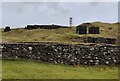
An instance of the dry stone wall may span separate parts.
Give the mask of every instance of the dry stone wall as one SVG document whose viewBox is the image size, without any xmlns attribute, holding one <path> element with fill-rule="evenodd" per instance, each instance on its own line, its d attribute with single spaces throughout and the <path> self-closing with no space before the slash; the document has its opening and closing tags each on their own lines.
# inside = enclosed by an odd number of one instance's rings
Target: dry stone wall
<svg viewBox="0 0 120 81">
<path fill-rule="evenodd" d="M 76 45 L 69 44 L 55 43 L 2 43 L 2 48 L 1 46 L 2 52 L 2 58 L 5 59 L 15 59 L 19 58 L 24 59 L 29 59 L 41 61 L 53 63 L 58 64 L 76 65 L 110 65 L 114 64 L 116 65 L 120 64 L 120 46 L 111 46 L 107 45 L 101 46 L 93 45 L 95 46 Z"/>
<path fill-rule="evenodd" d="M 88 37 L 84 39 L 84 42 L 87 43 L 99 43 L 112 44 L 116 44 L 116 39 L 114 38 L 104 38 L 100 37 L 96 38 Z"/>
<path fill-rule="evenodd" d="M 24 28 L 26 29 L 30 29 L 28 30 L 33 29 L 40 29 L 38 28 L 43 29 L 51 29 L 64 28 L 70 28 L 66 26 L 54 25 L 28 25 Z"/>
</svg>

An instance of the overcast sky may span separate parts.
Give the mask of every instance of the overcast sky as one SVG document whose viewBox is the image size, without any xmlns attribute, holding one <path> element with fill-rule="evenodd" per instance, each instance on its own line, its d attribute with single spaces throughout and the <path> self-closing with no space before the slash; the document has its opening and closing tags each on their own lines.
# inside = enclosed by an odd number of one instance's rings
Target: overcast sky
<svg viewBox="0 0 120 81">
<path fill-rule="evenodd" d="M 65 25 L 69 25 L 69 17 L 72 17 L 73 19 L 73 25 L 78 25 L 84 22 L 92 22 L 96 21 L 107 22 L 117 22 L 118 20 L 118 3 L 116 2 L 3 2 L 2 5 L 2 24 L 0 24 L 0 26 L 4 27 L 5 26 L 10 26 L 14 28 L 15 27 L 23 27 L 28 24 L 52 24 Z"/>
</svg>

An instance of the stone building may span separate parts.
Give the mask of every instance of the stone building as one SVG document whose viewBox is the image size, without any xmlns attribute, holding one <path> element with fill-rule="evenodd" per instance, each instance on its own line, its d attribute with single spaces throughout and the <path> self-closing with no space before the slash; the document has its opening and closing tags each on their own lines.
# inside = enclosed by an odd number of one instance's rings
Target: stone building
<svg viewBox="0 0 120 81">
<path fill-rule="evenodd" d="M 8 26 L 6 26 L 4 30 L 4 32 L 12 31 L 11 30 L 9 26 Z"/>
<path fill-rule="evenodd" d="M 76 28 L 76 33 L 79 34 L 99 34 L 99 27 L 94 26 L 90 23 L 83 23 L 82 25 L 78 25 Z"/>
<path fill-rule="evenodd" d="M 79 25 L 78 27 L 77 25 L 76 32 L 76 33 L 81 34 L 87 34 L 87 26 L 83 26 Z"/>
</svg>

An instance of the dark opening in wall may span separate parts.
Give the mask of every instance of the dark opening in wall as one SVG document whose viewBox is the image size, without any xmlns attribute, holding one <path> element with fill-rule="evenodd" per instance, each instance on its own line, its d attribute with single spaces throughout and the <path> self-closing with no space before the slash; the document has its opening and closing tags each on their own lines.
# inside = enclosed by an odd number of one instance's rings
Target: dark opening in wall
<svg viewBox="0 0 120 81">
<path fill-rule="evenodd" d="M 4 32 L 12 31 L 11 30 L 9 26 L 8 26 L 6 26 L 4 30 Z"/>
<path fill-rule="evenodd" d="M 79 25 L 78 27 L 77 25 L 76 32 L 76 33 L 81 34 L 87 34 L 87 26 L 83 26 Z"/>
<path fill-rule="evenodd" d="M 89 34 L 99 34 L 99 27 L 90 27 L 89 30 Z"/>
</svg>

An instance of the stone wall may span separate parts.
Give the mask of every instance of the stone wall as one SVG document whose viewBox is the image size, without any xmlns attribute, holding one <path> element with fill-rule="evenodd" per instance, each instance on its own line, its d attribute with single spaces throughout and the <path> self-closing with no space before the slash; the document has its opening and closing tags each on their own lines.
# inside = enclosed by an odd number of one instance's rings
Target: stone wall
<svg viewBox="0 0 120 81">
<path fill-rule="evenodd" d="M 85 38 L 84 42 L 87 43 L 101 43 L 112 44 L 116 44 L 116 39 L 114 38 L 104 38 L 100 37 L 96 38 L 89 37 Z"/>
<path fill-rule="evenodd" d="M 51 25 L 28 25 L 24 28 L 26 29 L 30 29 L 28 30 L 33 29 L 40 29 L 38 28 L 43 29 L 51 29 L 64 28 L 70 28 L 66 26 L 54 25 L 55 24 Z"/>
<path fill-rule="evenodd" d="M 58 43 L 44 43 L 38 42 L 40 43 L 2 43 L 2 48 L 1 46 L 2 52 L 2 58 L 5 59 L 14 59 L 18 58 L 25 59 L 32 59 L 40 61 L 48 62 L 58 64 L 78 65 L 110 65 L 114 64 L 116 65 L 120 64 L 120 46 L 111 46 L 107 45 L 101 46 L 95 45 L 91 46 L 79 45 L 66 44 Z"/>
</svg>

